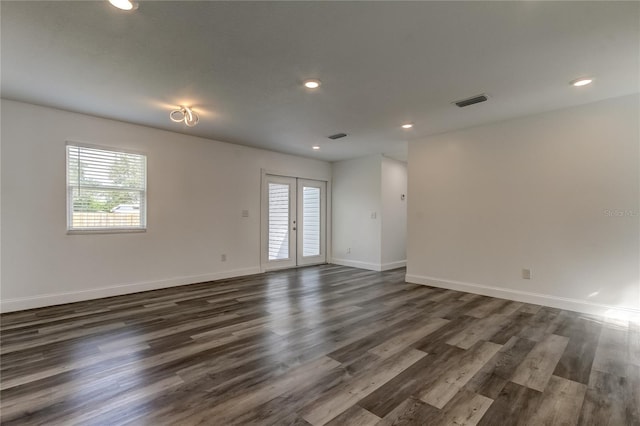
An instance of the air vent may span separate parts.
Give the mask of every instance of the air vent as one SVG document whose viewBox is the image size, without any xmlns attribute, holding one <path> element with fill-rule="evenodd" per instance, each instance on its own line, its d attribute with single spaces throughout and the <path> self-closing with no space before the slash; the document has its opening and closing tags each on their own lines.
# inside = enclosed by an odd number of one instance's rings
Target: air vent
<svg viewBox="0 0 640 426">
<path fill-rule="evenodd" d="M 475 104 L 487 101 L 488 99 L 486 95 L 482 94 L 483 95 L 478 95 L 470 98 L 454 102 L 458 107 L 464 107 Z"/>
<path fill-rule="evenodd" d="M 343 133 L 338 133 L 327 137 L 330 139 L 334 140 L 342 138 L 347 136 L 347 134 Z"/>
</svg>

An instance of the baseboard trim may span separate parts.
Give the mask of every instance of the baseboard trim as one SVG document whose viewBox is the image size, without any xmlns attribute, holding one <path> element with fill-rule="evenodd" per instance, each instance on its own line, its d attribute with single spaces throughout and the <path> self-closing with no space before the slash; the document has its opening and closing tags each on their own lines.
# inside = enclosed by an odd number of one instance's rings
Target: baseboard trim
<svg viewBox="0 0 640 426">
<path fill-rule="evenodd" d="M 478 284 L 417 275 L 407 274 L 404 280 L 409 283 L 425 285 L 470 293 L 480 294 L 484 296 L 488 296 L 545 306 L 588 314 L 627 319 L 635 319 L 640 320 L 640 309 L 636 309 L 623 306 L 619 306 L 605 305 L 591 302 L 587 300 L 573 299 L 545 294 L 494 287 Z"/>
<path fill-rule="evenodd" d="M 528 292 L 457 281 L 433 277 L 406 274 L 405 281 L 411 283 L 425 285 L 459 291 L 477 294 L 521 302 L 529 303 L 590 314 L 614 317 L 618 317 L 624 319 L 640 319 L 640 309 L 599 304 L 584 300 L 567 298 L 544 294 Z"/>
<path fill-rule="evenodd" d="M 392 262 L 381 264 L 383 263 L 374 263 L 358 261 L 351 260 L 345 259 L 334 259 L 329 262 L 338 265 L 370 270 L 379 272 L 398 268 L 406 266 L 406 260 Z"/>
<path fill-rule="evenodd" d="M 376 271 L 381 271 L 381 264 L 377 263 L 364 262 L 345 259 L 340 259 L 332 258 L 331 263 L 339 265 Z"/>
<path fill-rule="evenodd" d="M 8 299 L 4 299 L 0 301 L 0 312 L 3 313 L 83 301 L 141 292 L 197 283 L 226 279 L 249 275 L 260 274 L 260 267 L 253 267 L 199 275 L 176 277 L 164 280 L 150 281 L 118 285 L 85 290 L 42 295 L 27 297 Z"/>
<path fill-rule="evenodd" d="M 385 271 L 399 268 L 407 266 L 406 265 L 406 260 L 400 260 L 402 261 L 397 261 L 386 263 L 381 264 L 381 271 Z"/>
</svg>

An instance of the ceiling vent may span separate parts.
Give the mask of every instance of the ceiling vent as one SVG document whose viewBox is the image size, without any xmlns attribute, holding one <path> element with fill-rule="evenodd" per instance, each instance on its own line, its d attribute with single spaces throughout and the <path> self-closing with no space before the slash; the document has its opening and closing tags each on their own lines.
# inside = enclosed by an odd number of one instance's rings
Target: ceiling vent
<svg viewBox="0 0 640 426">
<path fill-rule="evenodd" d="M 327 137 L 330 139 L 334 140 L 342 138 L 347 136 L 347 134 L 343 133 L 338 133 Z"/>
<path fill-rule="evenodd" d="M 487 96 L 483 94 L 472 97 L 459 101 L 453 102 L 460 108 L 479 103 L 484 102 L 488 100 Z"/>
</svg>

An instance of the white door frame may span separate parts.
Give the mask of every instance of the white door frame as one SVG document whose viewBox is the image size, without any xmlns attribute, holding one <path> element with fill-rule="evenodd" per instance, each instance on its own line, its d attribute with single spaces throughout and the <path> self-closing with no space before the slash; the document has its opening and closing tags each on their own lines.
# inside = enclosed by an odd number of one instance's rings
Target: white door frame
<svg viewBox="0 0 640 426">
<path fill-rule="evenodd" d="M 268 214 L 266 214 L 268 207 L 268 195 L 266 189 L 266 183 L 267 175 L 279 176 L 293 178 L 326 182 L 325 223 L 325 247 L 326 263 L 330 263 L 331 259 L 331 214 L 332 210 L 331 205 L 331 179 L 324 176 L 316 176 L 312 175 L 296 176 L 290 173 L 261 168 L 260 195 L 260 244 L 259 248 L 260 264 L 260 271 L 265 272 L 272 269 L 267 265 L 268 259 L 266 254 L 268 249 L 268 240 L 267 236 L 268 228 Z"/>
</svg>

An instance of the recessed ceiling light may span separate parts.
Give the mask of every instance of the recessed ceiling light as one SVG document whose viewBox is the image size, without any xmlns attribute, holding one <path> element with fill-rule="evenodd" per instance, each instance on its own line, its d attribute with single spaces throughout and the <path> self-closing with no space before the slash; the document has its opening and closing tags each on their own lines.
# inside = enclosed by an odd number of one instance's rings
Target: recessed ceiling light
<svg viewBox="0 0 640 426">
<path fill-rule="evenodd" d="M 304 86 L 309 89 L 315 89 L 319 87 L 320 87 L 321 83 L 319 80 L 315 79 L 304 80 Z"/>
<path fill-rule="evenodd" d="M 316 145 L 315 145 L 311 148 L 314 150 L 320 150 L 320 147 Z"/>
<path fill-rule="evenodd" d="M 405 123 L 407 124 L 403 124 L 401 127 L 405 129 L 409 129 L 413 127 L 413 124 L 409 123 Z"/>
<path fill-rule="evenodd" d="M 576 87 L 584 86 L 592 83 L 593 81 L 593 79 L 589 78 L 580 78 L 570 82 L 570 84 Z"/>
<path fill-rule="evenodd" d="M 134 10 L 138 8 L 138 2 L 134 1 L 126 0 L 109 0 L 109 3 L 115 7 L 126 11 Z"/>
</svg>

